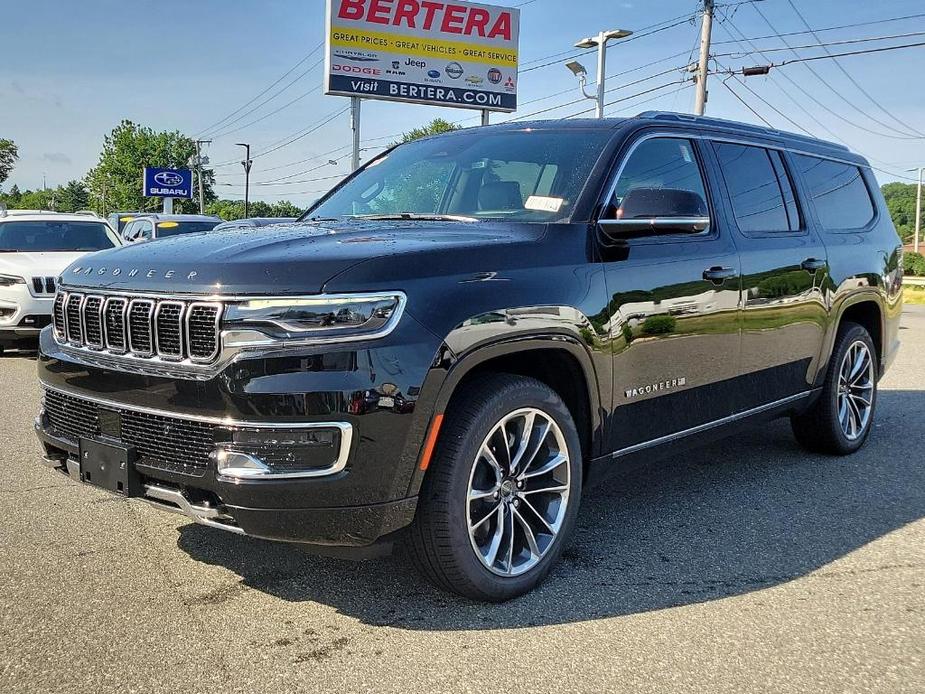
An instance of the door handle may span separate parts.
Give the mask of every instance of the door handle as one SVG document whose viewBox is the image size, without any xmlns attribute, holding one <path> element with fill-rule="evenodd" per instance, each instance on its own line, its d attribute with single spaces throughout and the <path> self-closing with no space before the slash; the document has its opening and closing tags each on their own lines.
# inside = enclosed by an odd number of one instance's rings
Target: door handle
<svg viewBox="0 0 925 694">
<path fill-rule="evenodd" d="M 736 276 L 736 270 L 730 267 L 714 266 L 703 271 L 703 275 L 704 280 L 710 281 L 717 285 L 721 284 L 726 280 Z"/>
<path fill-rule="evenodd" d="M 826 260 L 812 257 L 802 261 L 801 266 L 802 269 L 812 274 L 826 266 Z"/>
</svg>

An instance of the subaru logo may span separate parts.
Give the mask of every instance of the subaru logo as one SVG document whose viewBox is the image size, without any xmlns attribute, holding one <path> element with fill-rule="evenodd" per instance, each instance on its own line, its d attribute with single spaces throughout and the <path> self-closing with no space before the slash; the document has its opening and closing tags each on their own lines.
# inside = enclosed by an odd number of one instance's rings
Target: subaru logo
<svg viewBox="0 0 925 694">
<path fill-rule="evenodd" d="M 439 71 L 435 70 L 429 70 L 427 74 L 429 78 L 435 79 L 439 78 L 441 74 Z"/>
<path fill-rule="evenodd" d="M 175 187 L 183 183 L 183 177 L 175 172 L 165 171 L 156 174 L 155 173 L 154 180 L 159 184 L 166 187 Z"/>
</svg>

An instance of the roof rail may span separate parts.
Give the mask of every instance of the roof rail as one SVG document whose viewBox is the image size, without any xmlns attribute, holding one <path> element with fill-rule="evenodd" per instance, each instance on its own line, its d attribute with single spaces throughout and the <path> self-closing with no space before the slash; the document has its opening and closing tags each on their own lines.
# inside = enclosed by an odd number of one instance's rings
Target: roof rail
<svg viewBox="0 0 925 694">
<path fill-rule="evenodd" d="M 807 135 L 780 130 L 775 128 L 762 126 L 726 119 L 673 112 L 657 111 L 652 110 L 639 113 L 636 118 L 694 123 L 751 132 L 758 134 L 766 134 L 770 133 L 830 147 L 846 151 L 851 151 L 847 146 Z"/>
</svg>

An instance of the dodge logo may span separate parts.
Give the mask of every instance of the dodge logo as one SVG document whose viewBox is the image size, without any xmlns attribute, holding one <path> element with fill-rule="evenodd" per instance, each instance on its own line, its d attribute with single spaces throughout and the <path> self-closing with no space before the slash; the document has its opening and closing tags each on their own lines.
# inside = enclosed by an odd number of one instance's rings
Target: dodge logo
<svg viewBox="0 0 925 694">
<path fill-rule="evenodd" d="M 173 187 L 182 184 L 183 180 L 182 176 L 173 172 L 165 171 L 155 174 L 154 179 L 160 185 L 167 187 Z"/>
</svg>

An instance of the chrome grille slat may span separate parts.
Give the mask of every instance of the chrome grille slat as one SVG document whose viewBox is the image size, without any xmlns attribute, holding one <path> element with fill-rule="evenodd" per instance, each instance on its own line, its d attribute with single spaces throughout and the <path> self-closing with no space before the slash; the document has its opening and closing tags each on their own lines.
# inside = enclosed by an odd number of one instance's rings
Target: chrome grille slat
<svg viewBox="0 0 925 694">
<path fill-rule="evenodd" d="M 83 330 L 81 317 L 81 313 L 84 295 L 77 293 L 68 293 L 65 306 L 65 329 L 67 340 L 76 345 L 83 345 Z"/>
<path fill-rule="evenodd" d="M 191 298 L 174 299 L 151 296 L 111 295 L 106 291 L 96 294 L 58 290 L 55 295 L 52 320 L 55 340 L 69 348 L 91 352 L 102 360 L 118 357 L 140 364 L 147 362 L 154 368 L 184 368 L 210 364 L 216 360 L 221 350 L 220 330 L 224 304 L 218 301 L 197 301 Z"/>
<path fill-rule="evenodd" d="M 137 356 L 148 357 L 154 355 L 153 325 L 154 301 L 147 299 L 133 299 L 129 302 L 128 315 L 128 349 Z"/>
<path fill-rule="evenodd" d="M 84 334 L 86 345 L 92 349 L 103 349 L 104 343 L 102 325 L 102 313 L 104 297 L 97 295 L 92 295 L 85 298 L 83 304 L 82 318 L 84 327 Z"/>
</svg>

